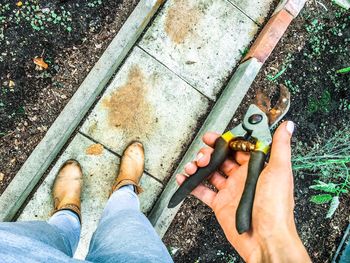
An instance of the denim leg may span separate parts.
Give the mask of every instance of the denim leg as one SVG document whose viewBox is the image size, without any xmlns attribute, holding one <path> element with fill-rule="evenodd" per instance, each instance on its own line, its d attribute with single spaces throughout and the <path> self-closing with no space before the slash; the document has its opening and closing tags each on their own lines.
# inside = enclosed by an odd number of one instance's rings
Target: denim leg
<svg viewBox="0 0 350 263">
<path fill-rule="evenodd" d="M 117 214 L 118 214 L 119 211 L 125 210 L 129 210 L 140 211 L 140 205 L 139 200 L 137 195 L 134 191 L 134 186 L 132 185 L 127 185 L 122 187 L 113 193 L 110 197 L 104 209 L 101 219 L 112 217 Z"/>
<path fill-rule="evenodd" d="M 75 213 L 69 210 L 62 210 L 57 212 L 48 220 L 48 224 L 54 226 L 60 230 L 60 234 L 61 234 L 63 238 L 67 239 L 69 243 L 71 248 L 72 254 L 75 252 L 78 245 L 79 240 L 80 236 L 81 226 L 79 218 Z"/>
<path fill-rule="evenodd" d="M 44 258 L 49 255 L 53 258 L 60 258 L 64 259 L 65 255 L 70 257 L 73 255 L 69 241 L 60 234 L 60 230 L 43 221 L 31 221 L 29 222 L 4 222 L 0 223 L 0 258 L 5 259 L 14 256 L 20 261 L 19 259 L 29 257 L 33 261 L 40 258 Z M 11 260 L 5 260 L 2 262 L 11 262 Z M 40 260 L 36 261 L 40 263 Z M 52 262 L 57 262 L 53 260 Z"/>
<path fill-rule="evenodd" d="M 97 229 L 92 238 L 89 251 L 86 259 L 96 263 L 101 262 L 105 263 L 112 262 L 173 262 L 165 246 L 146 217 L 140 212 L 139 205 L 139 201 L 137 196 L 134 192 L 133 186 L 129 185 L 121 188 L 113 193 L 107 203 Z"/>
</svg>

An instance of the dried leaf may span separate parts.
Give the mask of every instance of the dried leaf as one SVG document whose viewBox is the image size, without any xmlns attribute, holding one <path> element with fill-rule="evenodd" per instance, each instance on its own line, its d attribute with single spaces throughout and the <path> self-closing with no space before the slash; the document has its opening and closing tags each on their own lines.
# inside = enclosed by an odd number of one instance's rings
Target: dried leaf
<svg viewBox="0 0 350 263">
<path fill-rule="evenodd" d="M 86 150 L 86 154 L 91 155 L 98 155 L 102 154 L 104 148 L 103 147 L 101 144 L 93 144 L 89 146 Z"/>
<path fill-rule="evenodd" d="M 11 88 L 13 88 L 15 86 L 15 82 L 11 80 L 10 79 L 8 87 L 9 86 Z"/>
<path fill-rule="evenodd" d="M 19 7 L 21 7 L 23 4 L 23 2 L 21 1 L 19 1 L 15 4 Z"/>
<path fill-rule="evenodd" d="M 46 63 L 42 57 L 38 57 L 33 59 L 34 63 L 42 69 L 46 69 L 48 68 L 48 64 Z"/>
<path fill-rule="evenodd" d="M 0 172 L 0 184 L 2 182 L 5 176 L 4 174 Z"/>
</svg>

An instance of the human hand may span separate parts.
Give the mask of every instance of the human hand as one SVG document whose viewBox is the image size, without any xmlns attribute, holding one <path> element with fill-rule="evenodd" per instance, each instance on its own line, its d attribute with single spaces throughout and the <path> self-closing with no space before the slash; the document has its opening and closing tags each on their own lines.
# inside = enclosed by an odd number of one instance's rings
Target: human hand
<svg viewBox="0 0 350 263">
<path fill-rule="evenodd" d="M 240 235 L 237 231 L 235 222 L 237 209 L 244 187 L 248 169 L 249 153 L 238 152 L 233 156 L 229 156 L 217 171 L 212 174 L 209 181 L 218 191 L 214 191 L 202 184 L 193 190 L 192 194 L 212 208 L 228 240 L 246 262 L 311 262 L 309 257 L 297 233 L 294 220 L 293 178 L 291 164 L 291 153 L 290 140 L 295 125 L 291 122 L 283 122 L 276 131 L 273 137 L 270 160 L 260 175 L 257 185 L 253 207 L 251 230 Z M 200 150 L 195 161 L 188 163 L 185 167 L 185 172 L 189 175 L 194 174 L 198 168 L 208 165 L 215 141 L 221 135 L 214 133 L 206 133 L 202 140 L 209 146 Z M 180 185 L 185 180 L 187 176 L 179 174 L 176 179 Z"/>
</svg>

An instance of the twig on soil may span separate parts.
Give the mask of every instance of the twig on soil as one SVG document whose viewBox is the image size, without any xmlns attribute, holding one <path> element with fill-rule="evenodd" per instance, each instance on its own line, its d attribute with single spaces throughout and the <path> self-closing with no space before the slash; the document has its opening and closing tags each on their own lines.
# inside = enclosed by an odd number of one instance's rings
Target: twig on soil
<svg viewBox="0 0 350 263">
<path fill-rule="evenodd" d="M 318 4 L 322 6 L 325 10 L 325 11 L 329 11 L 328 10 L 324 4 L 319 1 L 315 0 L 316 6 Z"/>
<path fill-rule="evenodd" d="M 13 134 L 15 132 L 13 131 L 10 132 L 6 134 L 3 134 L 5 135 L 0 138 L 3 139 Z M 1 135 L 1 134 L 0 133 L 0 135 Z"/>
</svg>

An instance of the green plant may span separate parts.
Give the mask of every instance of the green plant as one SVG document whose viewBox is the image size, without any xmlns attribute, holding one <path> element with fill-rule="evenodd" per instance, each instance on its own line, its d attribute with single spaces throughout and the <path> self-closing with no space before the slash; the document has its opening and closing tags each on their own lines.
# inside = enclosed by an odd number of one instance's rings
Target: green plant
<svg viewBox="0 0 350 263">
<path fill-rule="evenodd" d="M 11 11 L 11 8 L 9 4 L 5 4 L 2 7 L 0 3 L 0 40 L 4 39 L 4 32 L 7 27 L 9 23 L 15 23 L 16 25 L 29 24 L 33 31 L 44 31 L 49 34 L 50 34 L 49 28 L 53 26 L 60 27 L 69 32 L 73 31 L 71 25 L 72 17 L 70 12 L 65 10 L 65 6 L 62 6 L 52 9 L 46 7 L 42 7 L 43 4 L 38 0 L 27 0 L 22 4 L 17 6 L 15 10 Z"/>
<path fill-rule="evenodd" d="M 340 99 L 339 105 L 338 109 L 344 112 L 349 111 L 350 109 L 350 102 L 349 100 L 344 98 L 345 99 Z"/>
<path fill-rule="evenodd" d="M 308 23 L 305 27 L 307 31 L 309 34 L 309 41 L 311 49 L 311 54 L 304 53 L 304 55 L 311 59 L 314 57 L 318 57 L 322 54 L 320 53 L 325 50 L 329 43 L 328 39 L 321 33 L 324 29 L 324 24 L 320 23 L 318 19 L 313 19 L 309 25 Z"/>
<path fill-rule="evenodd" d="M 274 76 L 273 76 L 269 74 L 266 76 L 268 80 L 273 81 L 274 81 L 282 75 L 287 69 L 287 67 L 283 67 L 282 70 L 281 70 Z"/>
<path fill-rule="evenodd" d="M 348 181 L 349 173 L 347 169 L 347 173 L 346 178 L 342 183 L 336 184 L 332 182 L 326 183 L 320 180 L 314 180 L 315 184 L 310 186 L 309 188 L 315 190 L 322 192 L 324 193 L 320 194 L 317 194 L 312 196 L 310 200 L 312 202 L 316 204 L 324 204 L 330 202 L 330 206 L 327 213 L 326 218 L 331 218 L 339 205 L 340 204 L 339 199 L 340 194 L 347 193 L 350 186 Z"/>
<path fill-rule="evenodd" d="M 308 112 L 311 113 L 320 112 L 318 111 L 328 112 L 330 111 L 331 101 L 331 95 L 329 91 L 327 90 L 325 90 L 322 94 L 320 98 L 311 98 L 308 104 Z"/>
<path fill-rule="evenodd" d="M 245 57 L 249 51 L 249 48 L 247 47 L 246 46 L 243 50 L 239 49 L 239 51 L 242 57 Z"/>
<path fill-rule="evenodd" d="M 289 89 L 292 94 L 295 94 L 300 92 L 300 89 L 299 85 L 295 84 L 293 84 L 291 80 L 285 80 L 284 82 L 285 86 Z"/>
<path fill-rule="evenodd" d="M 349 177 L 350 157 L 350 128 L 344 128 L 336 133 L 323 144 L 316 143 L 312 148 L 305 151 L 303 145 L 298 145 L 295 150 L 299 153 L 292 159 L 293 169 L 296 173 L 310 174 L 311 173 L 320 178 L 314 181 L 316 183 L 309 188 L 318 192 L 320 192 L 311 197 L 310 201 L 316 204 L 323 204 L 331 202 L 326 217 L 328 218 L 332 217 L 339 204 L 339 196 L 342 194 L 347 194 L 350 187 Z M 305 152 L 305 154 L 300 153 Z"/>
<path fill-rule="evenodd" d="M 275 72 L 278 72 L 275 75 L 269 74 L 266 75 L 266 77 L 269 81 L 276 82 L 277 82 L 277 79 L 283 75 L 286 71 L 288 68 L 292 68 L 292 64 L 291 63 L 294 59 L 293 54 L 289 53 L 288 53 L 286 57 L 284 59 L 281 65 L 280 66 L 281 70 L 276 69 L 271 67 Z"/>
<path fill-rule="evenodd" d="M 102 0 L 94 0 L 90 2 L 88 2 L 87 6 L 88 4 L 88 6 L 93 8 L 94 7 L 102 4 Z"/>
<path fill-rule="evenodd" d="M 345 67 L 347 68 L 343 68 L 336 71 L 336 73 L 349 73 L 350 71 L 350 67 Z"/>
</svg>

